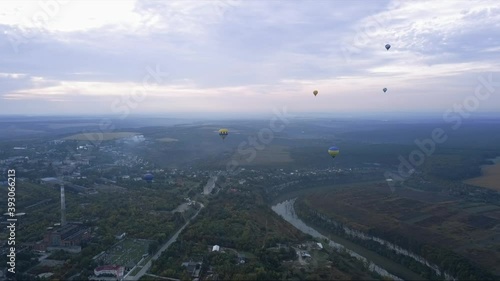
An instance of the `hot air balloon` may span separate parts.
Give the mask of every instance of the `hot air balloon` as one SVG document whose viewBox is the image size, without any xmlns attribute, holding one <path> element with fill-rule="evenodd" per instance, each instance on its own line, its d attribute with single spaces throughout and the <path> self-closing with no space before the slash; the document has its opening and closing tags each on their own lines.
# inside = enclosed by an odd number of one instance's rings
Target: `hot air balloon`
<svg viewBox="0 0 500 281">
<path fill-rule="evenodd" d="M 334 158 L 339 154 L 339 151 L 338 147 L 334 146 L 330 147 L 328 150 L 328 154 Z"/>
<path fill-rule="evenodd" d="M 227 136 L 228 134 L 228 129 L 220 129 L 219 132 L 220 137 L 224 140 Z"/>
<path fill-rule="evenodd" d="M 390 44 L 386 44 L 385 46 L 386 50 L 389 50 L 391 46 Z"/>
<path fill-rule="evenodd" d="M 383 91 L 384 93 L 387 92 L 387 88 L 383 88 Z"/>
<path fill-rule="evenodd" d="M 316 96 L 318 93 L 318 91 L 316 90 L 313 91 L 314 96 Z"/>
<path fill-rule="evenodd" d="M 153 181 L 154 177 L 151 173 L 146 173 L 143 177 L 143 179 L 149 183 L 151 183 Z"/>
</svg>

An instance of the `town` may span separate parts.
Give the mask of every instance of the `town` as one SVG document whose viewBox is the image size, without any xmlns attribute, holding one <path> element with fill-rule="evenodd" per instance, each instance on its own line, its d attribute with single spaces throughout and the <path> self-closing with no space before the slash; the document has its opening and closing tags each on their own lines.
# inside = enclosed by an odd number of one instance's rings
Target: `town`
<svg viewBox="0 0 500 281">
<path fill-rule="evenodd" d="M 146 147 L 152 143 L 141 134 L 102 142 L 96 145 L 91 142 L 61 139 L 10 147 L 4 146 L 0 152 L 5 157 L 0 162 L 0 170 L 16 168 L 18 185 L 35 186 L 46 195 L 38 198 L 27 196 L 26 200 L 19 199 L 18 217 L 20 222 L 17 232 L 21 233 L 17 250 L 19 270 L 31 278 L 52 278 L 56 276 L 77 280 L 83 277 L 92 280 L 108 280 L 112 278 L 127 280 L 136 280 L 151 273 L 147 273 L 154 256 L 158 257 L 176 239 L 172 239 L 189 219 L 196 216 L 203 206 L 209 204 L 212 197 L 222 191 L 230 194 L 249 193 L 251 188 L 266 183 L 266 193 L 276 195 L 297 186 L 339 178 L 359 178 L 377 171 L 376 164 L 370 167 L 341 169 L 335 168 L 301 170 L 295 169 L 273 169 L 241 168 L 237 174 L 215 169 L 204 170 L 192 168 L 162 168 L 141 157 L 130 152 L 129 144 Z M 182 214 L 180 220 L 170 223 L 168 230 L 158 236 L 159 229 L 151 231 L 157 235 L 149 236 L 114 228 L 103 229 L 100 222 L 106 214 L 104 210 L 98 218 L 85 211 L 101 197 L 111 198 L 113 193 L 124 194 L 128 190 L 138 193 L 145 192 L 175 194 L 172 198 L 165 199 L 171 206 L 148 211 L 153 216 Z M 204 259 L 182 261 L 181 264 L 194 280 L 212 278 L 219 273 L 206 263 L 207 269 L 200 273 Z M 299 243 L 287 245 L 284 249 L 294 249 L 290 260 L 304 265 L 311 256 Z M 245 262 L 245 254 L 240 254 L 237 249 L 229 248 L 220 241 L 220 245 L 206 245 L 212 252 L 235 253 L 238 265 Z M 28 227 L 29 221 L 38 221 L 37 227 Z M 79 267 L 89 270 L 74 271 L 77 260 Z M 7 254 L 8 248 L 6 243 L 0 251 Z M 144 217 L 143 224 L 155 223 Z M 268 247 L 281 249 L 280 243 Z M 69 205 L 65 200 L 71 196 Z M 73 263 L 73 270 L 67 269 Z M 51 190 L 46 193 L 40 190 Z M 140 207 L 144 213 L 146 208 Z M 146 175 L 152 176 L 147 180 Z"/>
</svg>

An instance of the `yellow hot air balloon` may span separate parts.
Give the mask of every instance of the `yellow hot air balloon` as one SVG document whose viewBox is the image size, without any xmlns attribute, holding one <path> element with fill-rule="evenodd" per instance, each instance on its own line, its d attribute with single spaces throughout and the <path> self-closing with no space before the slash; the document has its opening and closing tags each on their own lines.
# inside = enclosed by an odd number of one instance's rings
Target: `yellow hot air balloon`
<svg viewBox="0 0 500 281">
<path fill-rule="evenodd" d="M 313 91 L 314 96 L 316 96 L 318 93 L 318 91 L 316 90 Z"/>
<path fill-rule="evenodd" d="M 224 140 L 227 136 L 228 134 L 228 129 L 220 129 L 219 132 L 220 137 Z"/>
</svg>

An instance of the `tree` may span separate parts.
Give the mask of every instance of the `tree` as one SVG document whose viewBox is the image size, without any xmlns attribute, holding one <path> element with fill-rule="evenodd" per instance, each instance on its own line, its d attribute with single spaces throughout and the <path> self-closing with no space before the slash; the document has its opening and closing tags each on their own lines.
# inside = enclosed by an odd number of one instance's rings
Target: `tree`
<svg viewBox="0 0 500 281">
<path fill-rule="evenodd" d="M 157 250 L 159 246 L 159 245 L 158 241 L 154 241 L 150 243 L 148 247 L 148 253 L 151 255 L 153 255 Z"/>
</svg>

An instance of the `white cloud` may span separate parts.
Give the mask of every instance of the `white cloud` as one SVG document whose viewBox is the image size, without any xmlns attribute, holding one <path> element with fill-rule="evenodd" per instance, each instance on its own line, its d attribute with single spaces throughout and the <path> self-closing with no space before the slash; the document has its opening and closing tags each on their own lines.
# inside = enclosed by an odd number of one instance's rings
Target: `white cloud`
<svg viewBox="0 0 500 281">
<path fill-rule="evenodd" d="M 148 65 L 159 65 L 162 71 L 171 73 L 167 81 L 149 88 L 147 98 L 132 110 L 149 112 L 165 110 L 186 111 L 265 111 L 273 105 L 289 104 L 290 108 L 301 111 L 334 110 L 338 111 L 389 110 L 397 107 L 402 110 L 422 110 L 443 108 L 472 91 L 479 73 L 498 73 L 500 56 L 500 3 L 496 1 L 417 1 L 344 2 L 332 1 L 315 1 L 311 2 L 218 0 L 204 1 L 71 1 L 46 12 L 39 3 L 57 3 L 50 0 L 38 1 L 0 1 L 0 31 L 10 35 L 10 40 L 22 38 L 21 50 L 17 53 L 12 52 L 8 38 L 0 38 L 0 51 L 10 55 L 0 57 L 0 78 L 5 83 L 0 86 L 0 109 L 14 109 L 22 101 L 50 108 L 50 101 L 57 102 L 57 110 L 62 110 L 62 104 L 84 110 L 108 112 L 113 101 L 130 95 L 134 88 L 140 87 Z M 33 25 L 32 17 L 41 11 L 50 16 L 39 25 Z M 500 103 L 490 103 L 487 108 L 499 109 Z M 389 88 L 388 95 L 380 94 L 383 87 Z M 320 93 L 316 99 L 311 94 L 316 88 Z M 388 52 L 384 47 L 387 42 L 393 46 Z M 24 106 L 18 110 L 29 110 Z"/>
<path fill-rule="evenodd" d="M 85 31 L 98 28 L 109 25 L 116 25 L 125 28 L 132 28 L 136 27 L 141 23 L 141 19 L 139 15 L 133 12 L 135 1 L 131 0 L 122 0 L 119 4 L 115 1 L 73 1 L 39 0 L 37 1 L 2 1 L 0 4 L 0 9 L 5 11 L 0 17 L 0 24 L 11 25 L 16 26 L 22 29 L 33 29 L 41 31 L 56 32 L 64 32 Z"/>
<path fill-rule="evenodd" d="M 7 78 L 16 79 L 23 78 L 27 75 L 26 74 L 20 73 L 0 73 L 0 78 Z"/>
</svg>

